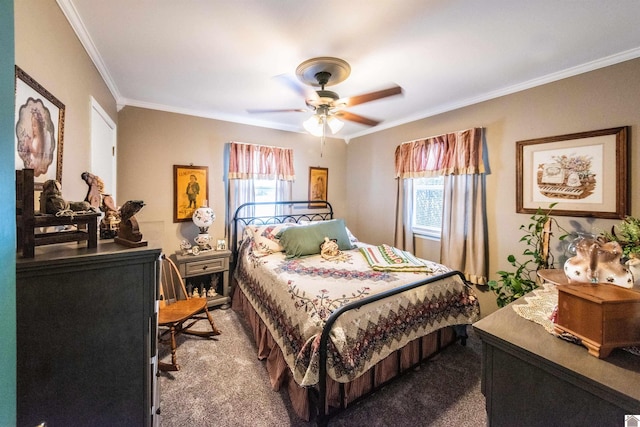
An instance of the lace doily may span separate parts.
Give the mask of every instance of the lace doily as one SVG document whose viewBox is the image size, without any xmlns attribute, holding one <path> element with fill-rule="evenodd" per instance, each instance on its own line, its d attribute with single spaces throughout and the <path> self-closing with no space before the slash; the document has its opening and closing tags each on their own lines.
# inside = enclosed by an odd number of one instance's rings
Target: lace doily
<svg viewBox="0 0 640 427">
<path fill-rule="evenodd" d="M 559 334 L 554 331 L 554 324 L 552 317 L 557 306 L 558 302 L 558 293 L 556 285 L 549 283 L 544 283 L 543 285 L 524 297 L 526 304 L 520 304 L 512 305 L 515 312 L 522 317 L 543 326 L 545 330 L 553 335 L 574 343 L 581 343 L 580 339 L 569 333 L 563 333 Z M 634 346 L 632 347 L 626 347 L 621 349 L 640 357 L 640 346 Z"/>
</svg>

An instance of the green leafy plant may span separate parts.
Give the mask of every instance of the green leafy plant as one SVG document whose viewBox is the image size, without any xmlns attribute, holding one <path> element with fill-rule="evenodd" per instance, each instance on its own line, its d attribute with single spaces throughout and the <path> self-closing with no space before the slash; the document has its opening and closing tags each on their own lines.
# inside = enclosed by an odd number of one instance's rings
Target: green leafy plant
<svg viewBox="0 0 640 427">
<path fill-rule="evenodd" d="M 623 250 L 623 258 L 640 258 L 640 219 L 628 215 L 622 222 L 612 228 L 611 232 L 605 232 L 601 233 L 601 237 L 606 241 L 615 241 L 619 243 Z"/>
<path fill-rule="evenodd" d="M 531 223 L 518 227 L 525 233 L 518 242 L 524 242 L 526 247 L 522 254 L 526 258 L 520 261 L 512 254 L 507 257 L 508 262 L 514 267 L 516 271 L 498 271 L 497 275 L 501 278 L 497 280 L 490 280 L 487 285 L 496 294 L 498 307 L 502 307 L 519 298 L 538 287 L 535 273 L 540 269 L 547 269 L 553 265 L 553 256 L 549 250 L 548 245 L 552 224 L 562 231 L 567 233 L 550 214 L 557 203 L 552 203 L 546 211 L 538 208 L 535 214 L 530 217 Z M 563 234 L 558 240 L 563 240 L 567 234 Z"/>
</svg>

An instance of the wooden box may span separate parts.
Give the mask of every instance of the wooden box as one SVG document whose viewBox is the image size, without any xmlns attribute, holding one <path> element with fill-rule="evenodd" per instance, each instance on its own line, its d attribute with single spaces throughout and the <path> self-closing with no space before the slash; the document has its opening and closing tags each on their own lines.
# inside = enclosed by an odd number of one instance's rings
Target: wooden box
<svg viewBox="0 0 640 427">
<path fill-rule="evenodd" d="M 640 292 L 608 284 L 586 284 L 571 284 L 558 286 L 558 308 L 555 331 L 559 333 L 567 332 L 580 338 L 590 354 L 602 359 L 607 357 L 614 348 L 636 345 L 640 344 Z"/>
</svg>

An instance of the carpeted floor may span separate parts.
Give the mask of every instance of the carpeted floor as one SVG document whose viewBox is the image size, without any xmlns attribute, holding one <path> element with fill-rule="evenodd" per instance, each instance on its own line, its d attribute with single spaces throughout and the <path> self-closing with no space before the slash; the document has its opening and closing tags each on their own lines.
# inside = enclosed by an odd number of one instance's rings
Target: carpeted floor
<svg viewBox="0 0 640 427">
<path fill-rule="evenodd" d="M 257 359 L 255 345 L 243 317 L 232 310 L 212 310 L 215 321 L 223 333 L 212 340 L 193 337 L 179 337 L 178 359 L 181 371 L 159 374 L 161 421 L 162 427 L 195 426 L 311 426 L 315 424 L 299 420 L 291 408 L 285 391 L 275 392 L 271 388 L 264 364 Z M 329 426 L 486 426 L 485 400 L 480 390 L 481 343 L 469 327 L 470 338 L 465 347 L 457 343 L 418 369 L 409 373 L 331 420 Z M 170 355 L 167 347 L 159 346 L 160 360 L 169 361 Z"/>
</svg>

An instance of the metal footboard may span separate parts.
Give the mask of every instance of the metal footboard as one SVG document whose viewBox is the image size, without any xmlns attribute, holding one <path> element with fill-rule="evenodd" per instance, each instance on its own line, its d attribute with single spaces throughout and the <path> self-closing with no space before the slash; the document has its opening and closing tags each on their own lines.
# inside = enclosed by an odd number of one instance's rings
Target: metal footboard
<svg viewBox="0 0 640 427">
<path fill-rule="evenodd" d="M 443 274 L 418 281 L 355 301 L 341 307 L 333 312 L 327 320 L 324 327 L 320 338 L 319 349 L 319 362 L 318 405 L 317 424 L 320 426 L 327 426 L 331 414 L 327 413 L 326 408 L 327 376 L 327 367 L 329 336 L 333 325 L 338 319 L 342 315 L 347 312 L 389 297 L 394 296 L 406 291 L 426 285 L 450 277 L 459 276 L 465 286 L 469 286 L 463 274 L 459 271 L 451 271 Z M 460 325 L 464 328 L 456 328 L 456 333 L 461 339 L 464 346 L 466 338 L 466 325 Z M 344 399 L 341 395 L 341 409 L 343 409 Z M 438 352 L 441 346 L 439 338 L 438 343 Z M 375 391 L 378 388 L 372 388 L 371 392 Z"/>
</svg>

